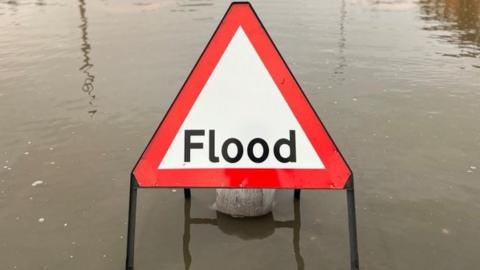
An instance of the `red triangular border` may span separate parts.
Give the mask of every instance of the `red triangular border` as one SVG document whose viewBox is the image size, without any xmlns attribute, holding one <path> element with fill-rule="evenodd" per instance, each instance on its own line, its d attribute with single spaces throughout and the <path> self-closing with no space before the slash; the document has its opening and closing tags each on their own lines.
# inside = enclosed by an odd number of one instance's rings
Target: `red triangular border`
<svg viewBox="0 0 480 270">
<path fill-rule="evenodd" d="M 340 153 L 278 51 L 269 36 L 250 4 L 242 2 L 231 4 L 228 10 L 170 108 L 132 172 L 140 187 L 194 187 L 269 188 L 303 188 L 342 189 L 351 175 L 351 170 Z M 157 170 L 158 166 L 166 153 L 175 136 L 224 52 L 239 26 L 241 26 L 275 82 L 325 166 L 325 169 L 167 169 Z"/>
</svg>

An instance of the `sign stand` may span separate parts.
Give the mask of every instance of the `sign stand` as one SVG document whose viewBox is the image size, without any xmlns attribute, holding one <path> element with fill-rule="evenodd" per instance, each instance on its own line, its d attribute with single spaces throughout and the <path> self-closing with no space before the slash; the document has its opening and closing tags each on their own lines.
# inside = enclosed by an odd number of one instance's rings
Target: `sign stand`
<svg viewBox="0 0 480 270">
<path fill-rule="evenodd" d="M 348 219 L 349 240 L 350 254 L 350 260 L 351 270 L 359 270 L 359 261 L 357 235 L 356 216 L 353 176 L 351 176 L 346 185 L 345 189 L 347 197 Z M 139 187 L 134 175 L 132 173 L 130 185 L 129 208 L 128 224 L 127 245 L 126 270 L 134 270 L 135 231 L 136 215 L 137 193 Z M 303 260 L 299 252 L 298 240 L 295 245 L 295 239 L 294 240 L 294 247 L 297 263 L 298 266 L 303 265 Z M 190 188 L 184 188 L 184 194 L 185 200 L 191 200 L 191 192 Z M 299 204 L 295 204 L 294 211 L 295 220 L 300 219 L 299 210 Z M 300 201 L 300 189 L 294 189 L 294 201 Z M 190 204 L 188 201 L 188 208 L 186 201 L 185 211 L 189 211 L 184 213 L 189 216 L 190 210 Z M 185 247 L 185 238 L 184 241 L 184 256 L 189 256 L 189 249 Z M 299 227 L 297 231 L 294 227 L 294 238 L 299 239 Z M 188 223 L 188 236 L 190 227 Z"/>
<path fill-rule="evenodd" d="M 359 270 L 359 265 L 353 175 L 351 170 L 281 55 L 250 3 L 233 1 L 181 89 L 131 173 L 129 203 L 126 270 L 134 270 L 134 258 L 137 193 L 139 188 L 183 188 L 185 200 L 191 199 L 191 188 L 255 188 L 294 189 L 294 198 L 298 203 L 302 189 L 329 189 L 346 190 L 351 270 Z M 299 233 L 294 233 L 294 238 L 299 238 Z"/>
</svg>

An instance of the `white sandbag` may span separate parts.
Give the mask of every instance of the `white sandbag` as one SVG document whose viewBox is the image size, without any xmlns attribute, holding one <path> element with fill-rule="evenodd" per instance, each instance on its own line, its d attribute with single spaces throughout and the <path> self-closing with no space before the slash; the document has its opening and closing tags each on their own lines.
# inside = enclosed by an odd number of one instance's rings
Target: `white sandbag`
<svg viewBox="0 0 480 270">
<path fill-rule="evenodd" d="M 272 211 L 275 191 L 274 189 L 216 189 L 216 201 L 213 205 L 212 208 L 220 212 L 236 217 L 248 217 L 265 215 Z"/>
</svg>

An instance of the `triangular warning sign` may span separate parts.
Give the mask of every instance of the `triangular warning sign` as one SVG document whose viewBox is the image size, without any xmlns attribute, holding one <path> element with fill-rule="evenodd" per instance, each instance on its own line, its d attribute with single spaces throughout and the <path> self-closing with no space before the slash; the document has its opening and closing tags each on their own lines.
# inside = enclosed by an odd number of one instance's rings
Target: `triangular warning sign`
<svg viewBox="0 0 480 270">
<path fill-rule="evenodd" d="M 200 58 L 134 169 L 133 174 L 141 187 L 229 187 L 260 188 L 315 188 L 342 189 L 351 175 L 351 171 L 325 129 L 249 3 L 233 3 L 230 7 Z"/>
</svg>

